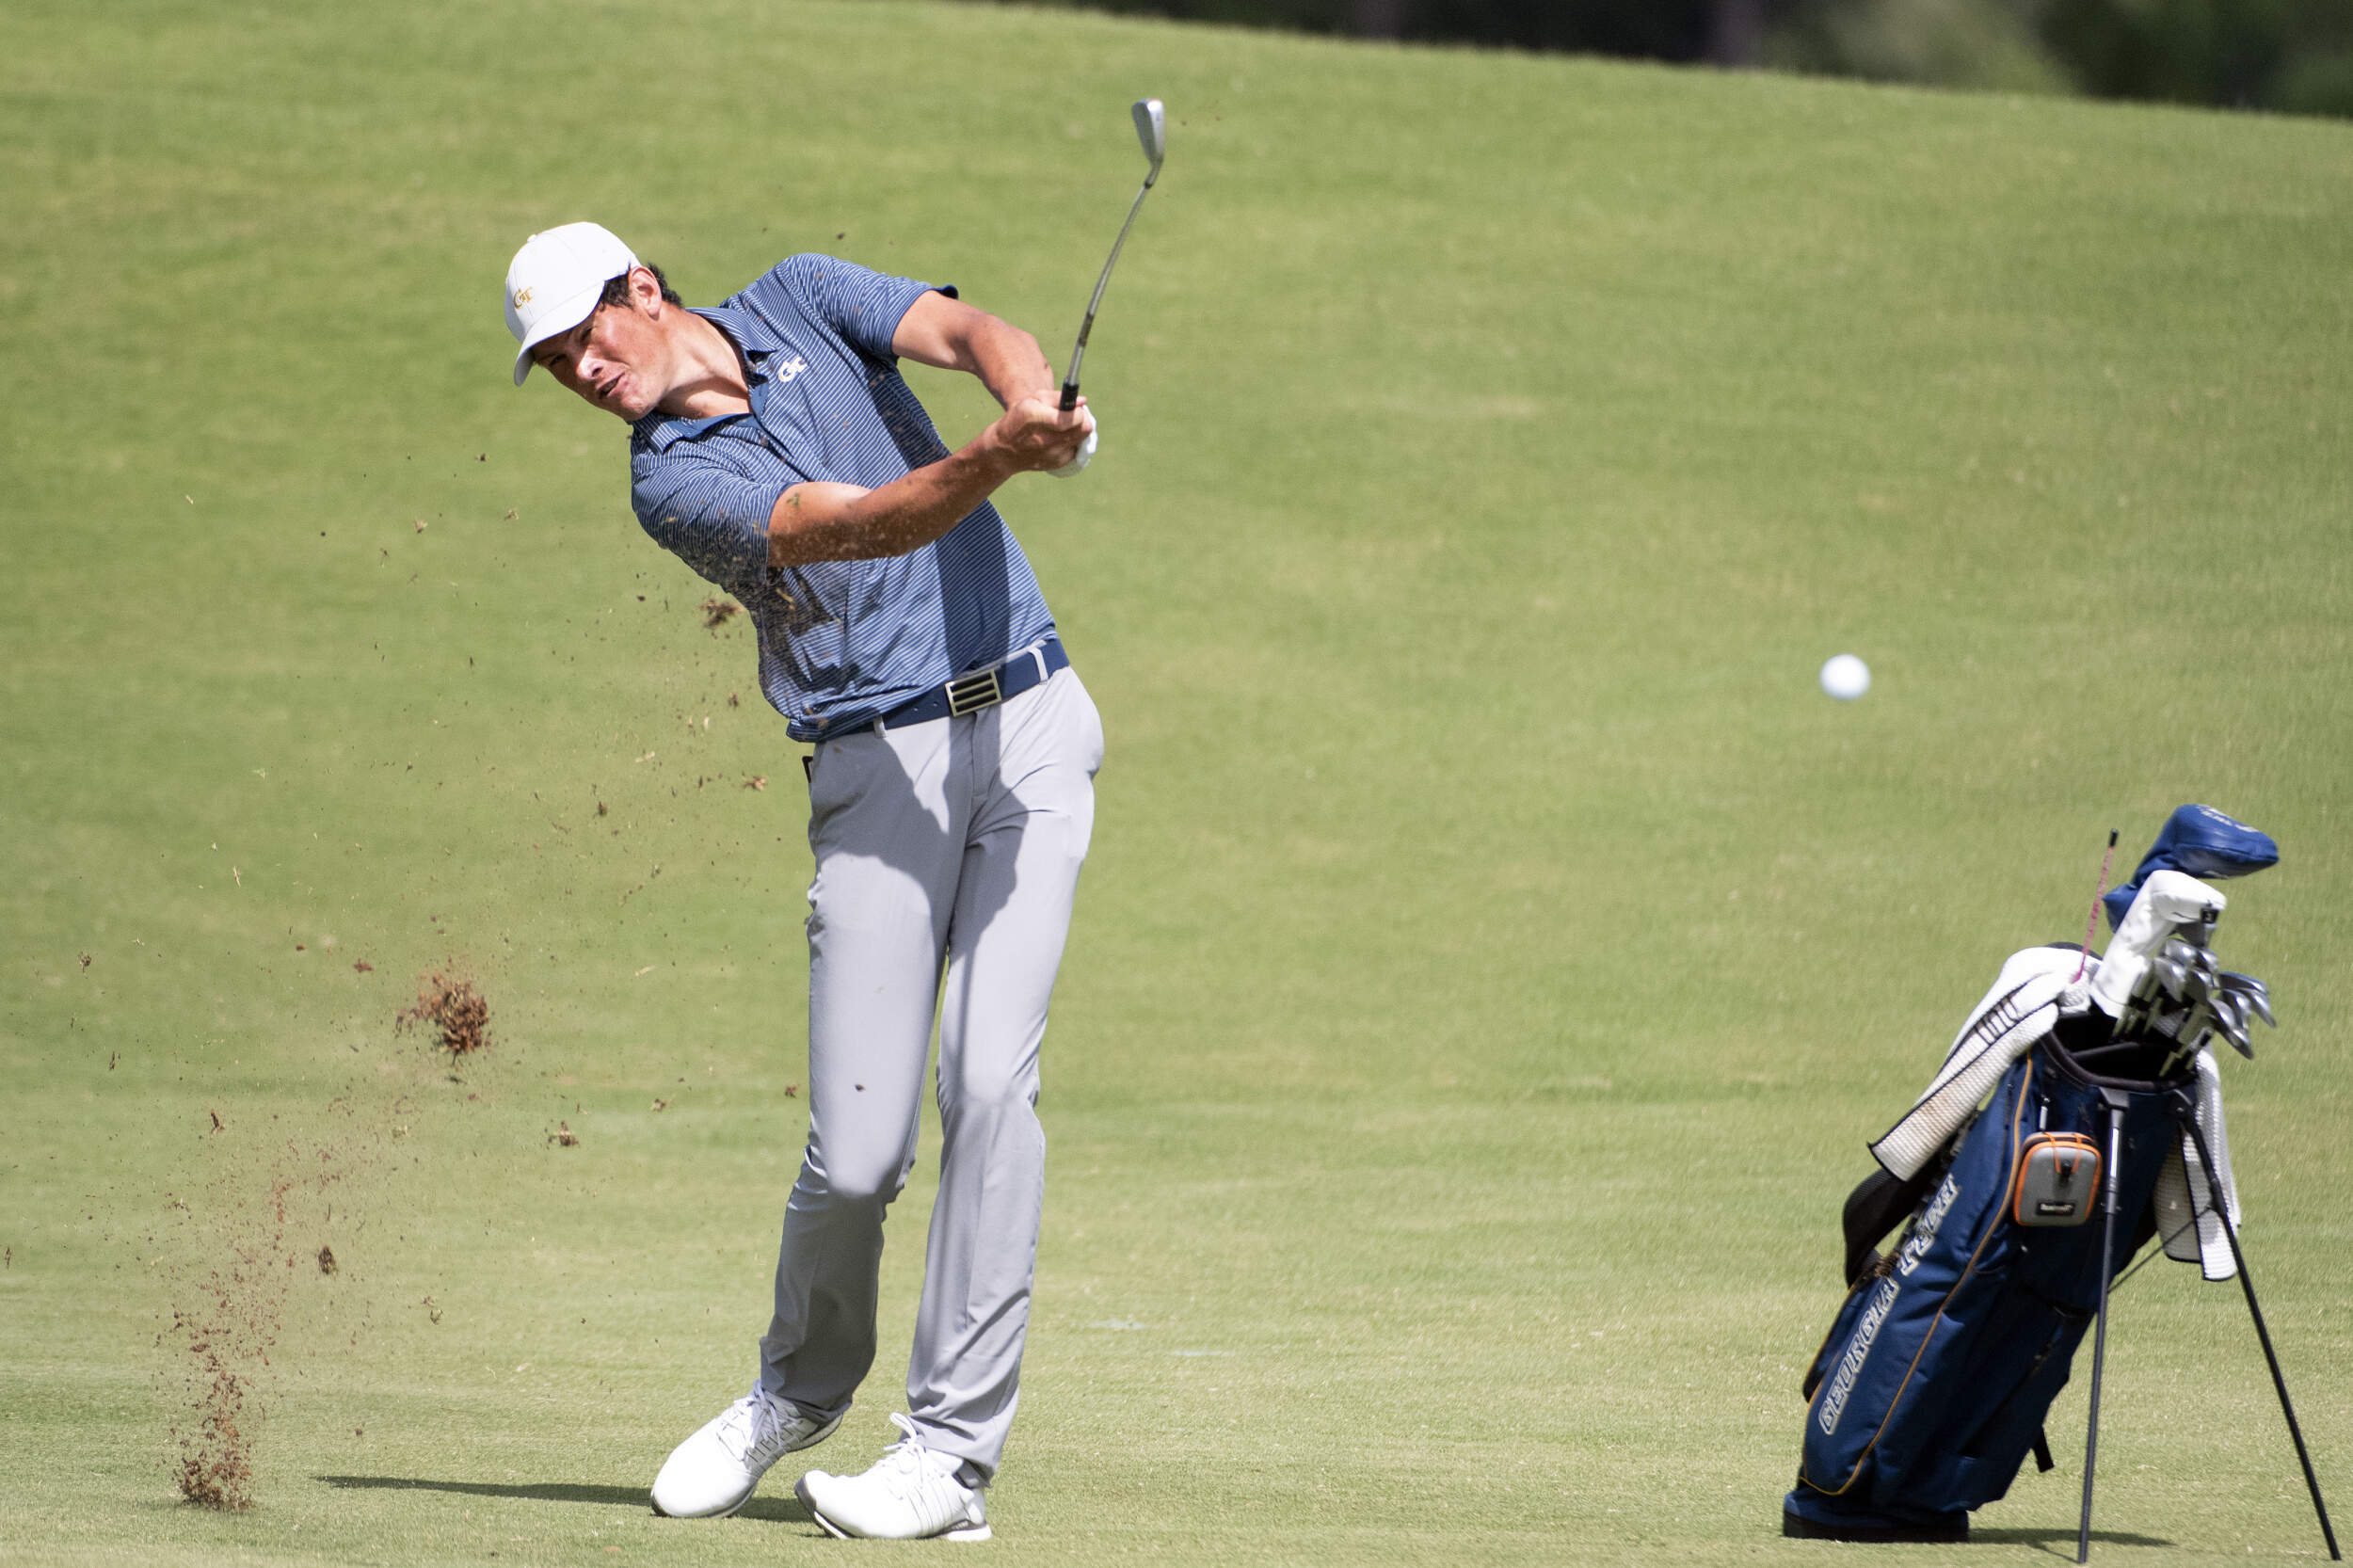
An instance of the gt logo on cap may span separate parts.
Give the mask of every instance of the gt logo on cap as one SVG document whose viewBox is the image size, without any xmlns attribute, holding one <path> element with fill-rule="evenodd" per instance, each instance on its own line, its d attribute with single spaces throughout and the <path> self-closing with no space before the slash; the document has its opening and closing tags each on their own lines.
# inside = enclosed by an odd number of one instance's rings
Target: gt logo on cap
<svg viewBox="0 0 2353 1568">
<path fill-rule="evenodd" d="M 533 289 L 526 287 L 516 291 L 513 297 L 513 303 L 519 308 L 529 302 L 533 296 Z"/>
</svg>

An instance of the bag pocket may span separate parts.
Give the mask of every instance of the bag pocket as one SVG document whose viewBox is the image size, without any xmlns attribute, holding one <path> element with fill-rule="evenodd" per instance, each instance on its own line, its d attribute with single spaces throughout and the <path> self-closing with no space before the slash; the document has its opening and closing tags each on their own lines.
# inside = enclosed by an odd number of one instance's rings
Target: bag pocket
<svg viewBox="0 0 2353 1568">
<path fill-rule="evenodd" d="M 2042 1427 L 2051 1404 L 2068 1380 L 2073 1355 L 2089 1321 L 2089 1315 L 2057 1305 L 2013 1283 L 1993 1304 L 1956 1386 L 1970 1392 L 1948 1410 L 1940 1440 L 1926 1449 L 1919 1478 L 1907 1494 L 1931 1507 L 1974 1509 L 2003 1496 Z"/>
</svg>

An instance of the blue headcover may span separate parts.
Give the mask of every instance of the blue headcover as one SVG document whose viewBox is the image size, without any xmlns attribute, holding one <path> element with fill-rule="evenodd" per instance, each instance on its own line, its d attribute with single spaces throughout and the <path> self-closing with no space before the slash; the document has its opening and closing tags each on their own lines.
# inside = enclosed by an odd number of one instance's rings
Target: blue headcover
<svg viewBox="0 0 2353 1568">
<path fill-rule="evenodd" d="M 2103 900 L 2112 928 L 2121 922 L 2144 881 L 2154 872 L 2169 868 L 2204 880 L 2233 878 L 2270 867 L 2280 858 L 2273 839 L 2212 808 L 2194 804 L 2181 806 L 2170 815 L 2130 881 L 2109 891 Z"/>
</svg>

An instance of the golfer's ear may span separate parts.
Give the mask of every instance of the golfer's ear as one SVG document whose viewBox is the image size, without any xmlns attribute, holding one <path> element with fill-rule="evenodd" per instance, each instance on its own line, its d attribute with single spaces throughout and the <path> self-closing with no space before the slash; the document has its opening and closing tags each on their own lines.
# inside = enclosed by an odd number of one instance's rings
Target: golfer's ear
<svg viewBox="0 0 2353 1568">
<path fill-rule="evenodd" d="M 632 300 L 643 312 L 657 317 L 661 314 L 665 303 L 662 296 L 660 284 L 648 268 L 640 265 L 632 269 L 630 276 L 630 288 Z"/>
</svg>

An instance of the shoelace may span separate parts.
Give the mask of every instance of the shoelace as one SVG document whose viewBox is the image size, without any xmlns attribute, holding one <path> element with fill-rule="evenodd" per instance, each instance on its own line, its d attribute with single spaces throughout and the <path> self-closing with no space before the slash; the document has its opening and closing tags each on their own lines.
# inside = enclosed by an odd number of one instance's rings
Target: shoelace
<svg viewBox="0 0 2353 1568">
<path fill-rule="evenodd" d="M 740 1463 L 748 1465 L 761 1448 L 781 1439 L 783 1427 L 771 1401 L 756 1388 L 729 1407 L 716 1434 L 724 1448 Z"/>
<path fill-rule="evenodd" d="M 903 1437 L 887 1449 L 879 1470 L 893 1492 L 947 1517 L 962 1505 L 970 1490 L 956 1478 L 962 1463 L 952 1456 L 933 1452 L 923 1443 L 910 1417 L 893 1412 L 888 1419 L 903 1432 Z"/>
</svg>

